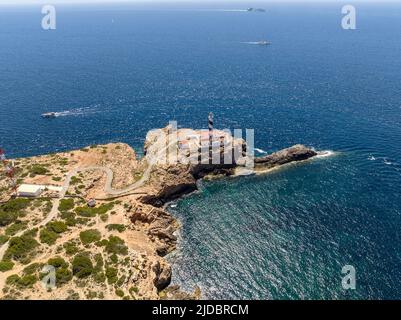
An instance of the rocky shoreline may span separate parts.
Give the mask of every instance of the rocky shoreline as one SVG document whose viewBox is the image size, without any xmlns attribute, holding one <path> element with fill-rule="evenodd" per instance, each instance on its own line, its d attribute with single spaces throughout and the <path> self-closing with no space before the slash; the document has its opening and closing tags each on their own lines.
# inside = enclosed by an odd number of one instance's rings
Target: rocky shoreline
<svg viewBox="0 0 401 320">
<path fill-rule="evenodd" d="M 164 209 L 158 211 L 168 203 L 198 190 L 197 185 L 197 181 L 205 177 L 227 177 L 236 175 L 236 168 L 244 166 L 237 163 L 230 165 L 220 165 L 182 164 L 178 163 L 173 166 L 159 167 L 155 173 L 159 177 L 163 177 L 163 181 L 159 183 L 160 187 L 157 192 L 141 197 L 141 202 L 152 205 L 156 208 L 154 213 L 158 212 L 157 217 L 153 216 L 150 220 L 154 221 L 153 226 L 148 231 L 150 236 L 155 236 L 164 240 L 166 244 L 156 248 L 156 252 L 162 257 L 175 250 L 177 243 L 177 238 L 174 234 L 179 225 L 175 219 Z M 304 161 L 318 155 L 317 151 L 300 144 L 293 146 L 265 156 L 264 157 L 254 158 L 254 171 L 255 173 L 279 167 L 294 162 Z M 171 267 L 165 267 L 169 270 L 163 274 L 160 288 L 163 289 L 168 286 L 171 280 Z M 145 221 L 149 222 L 149 217 L 144 217 L 140 215 L 135 215 L 135 220 Z M 242 156 L 246 158 L 246 146 L 244 146 Z M 169 280 L 165 277 L 168 273 Z M 223 156 L 224 152 L 222 149 L 221 153 Z M 178 290 L 176 287 L 174 291 Z"/>
<path fill-rule="evenodd" d="M 40 285 L 35 282 L 22 293 L 17 293 L 9 283 L 11 277 L 22 277 L 21 271 L 26 269 L 26 262 L 13 259 L 4 262 L 14 266 L 0 275 L 0 285 L 6 293 L 5 298 L 16 294 L 28 299 L 67 299 L 75 295 L 81 298 L 117 299 L 123 297 L 129 299 L 200 299 L 200 292 L 198 288 L 192 293 L 181 292 L 177 286 L 170 286 L 172 274 L 171 266 L 163 257 L 175 250 L 177 245 L 177 238 L 174 234 L 179 227 L 179 222 L 164 208 L 167 203 L 197 190 L 197 180 L 207 177 L 235 176 L 239 168 L 257 173 L 276 168 L 289 163 L 303 161 L 318 155 L 313 149 L 300 145 L 296 145 L 260 158 L 250 158 L 244 140 L 235 138 L 219 130 L 214 131 L 221 141 L 221 146 L 226 146 L 218 149 L 217 156 L 221 161 L 217 163 L 190 160 L 200 160 L 199 154 L 194 158 L 188 148 L 170 149 L 170 145 L 182 145 L 182 137 L 195 136 L 200 132 L 190 129 L 181 129 L 173 133 L 167 128 L 149 131 L 145 143 L 145 157 L 138 160 L 133 149 L 127 145 L 121 143 L 90 147 L 79 150 L 51 155 L 16 160 L 20 180 L 32 184 L 55 185 L 65 188 L 71 207 L 66 209 L 59 205 L 59 199 L 43 198 L 49 207 L 53 201 L 53 209 L 57 223 L 66 227 L 54 242 L 44 243 L 42 237 L 44 231 L 49 232 L 48 224 L 36 226 L 32 223 L 33 207 L 26 209 L 20 217 L 26 217 L 26 222 L 22 221 L 36 247 L 40 245 L 40 254 L 33 249 L 30 261 L 41 264 L 53 255 L 56 247 L 58 254 L 56 258 L 65 260 L 65 266 L 71 264 L 74 277 L 74 260 L 70 260 L 69 252 L 64 253 L 58 249 L 73 244 L 78 250 L 87 252 L 87 259 L 96 262 L 101 254 L 105 260 L 104 264 L 109 267 L 103 272 L 115 272 L 116 281 L 108 279 L 103 283 L 91 280 L 99 278 L 103 270 L 100 265 L 98 273 L 84 279 L 87 287 L 92 289 L 76 289 L 77 285 L 82 286 L 81 279 L 70 278 L 68 283 L 59 288 L 57 292 L 47 292 L 40 289 Z M 125 258 L 124 267 L 119 262 L 123 257 L 117 259 L 116 254 L 111 255 L 102 249 L 102 243 L 108 244 L 107 239 L 124 243 Z M 101 199 L 93 210 L 94 214 L 104 208 L 111 208 L 110 214 L 105 209 L 100 220 L 91 218 L 82 201 L 92 198 Z M 96 235 L 101 241 L 80 243 L 76 238 L 83 240 L 82 234 L 90 232 L 95 233 L 94 229 L 100 231 Z M 7 181 L 5 177 L 0 177 L 1 197 L 7 199 Z M 4 240 L 9 232 L 6 225 L 0 228 L 0 235 Z M 72 219 L 79 220 L 84 212 L 87 223 L 71 223 Z M 102 290 L 106 293 L 100 298 L 93 294 L 93 290 Z M 224 163 L 228 152 L 233 159 L 231 163 Z M 112 194 L 105 189 L 108 183 L 112 186 Z M 120 229 L 118 232 L 110 228 Z"/>
</svg>

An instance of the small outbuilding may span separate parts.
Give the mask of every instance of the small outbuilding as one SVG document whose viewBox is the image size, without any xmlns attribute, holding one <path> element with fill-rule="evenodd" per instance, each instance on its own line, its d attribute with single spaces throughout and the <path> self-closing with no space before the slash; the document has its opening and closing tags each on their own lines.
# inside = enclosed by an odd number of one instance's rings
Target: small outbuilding
<svg viewBox="0 0 401 320">
<path fill-rule="evenodd" d="M 40 185 L 23 184 L 19 186 L 17 190 L 17 195 L 20 197 L 37 197 L 41 195 L 45 188 L 44 187 Z"/>
<path fill-rule="evenodd" d="M 92 208 L 96 206 L 96 200 L 92 198 L 87 201 L 87 206 Z"/>
</svg>

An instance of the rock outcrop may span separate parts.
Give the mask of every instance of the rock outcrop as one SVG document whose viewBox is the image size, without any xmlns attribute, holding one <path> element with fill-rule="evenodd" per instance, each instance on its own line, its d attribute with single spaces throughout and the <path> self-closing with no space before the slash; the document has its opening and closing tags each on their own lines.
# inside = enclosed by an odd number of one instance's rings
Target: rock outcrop
<svg viewBox="0 0 401 320">
<path fill-rule="evenodd" d="M 152 270 L 155 273 L 154 284 L 158 291 L 160 291 L 164 289 L 170 284 L 171 280 L 172 272 L 171 267 L 168 263 L 164 262 L 157 261 L 153 266 Z"/>
<path fill-rule="evenodd" d="M 293 146 L 279 151 L 263 157 L 255 158 L 255 169 L 268 169 L 272 168 L 292 162 L 301 161 L 306 160 L 317 155 L 317 152 L 312 149 L 300 144 L 298 144 Z"/>
</svg>

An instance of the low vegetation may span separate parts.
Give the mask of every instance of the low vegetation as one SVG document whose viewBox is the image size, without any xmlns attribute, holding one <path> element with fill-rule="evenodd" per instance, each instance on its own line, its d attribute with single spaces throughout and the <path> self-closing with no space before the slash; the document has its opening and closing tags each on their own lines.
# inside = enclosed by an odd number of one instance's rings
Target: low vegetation
<svg viewBox="0 0 401 320">
<path fill-rule="evenodd" d="M 68 230 L 68 228 L 66 224 L 62 221 L 52 221 L 54 222 L 49 222 L 47 225 L 48 230 L 52 231 L 58 234 L 62 233 Z"/>
<path fill-rule="evenodd" d="M 9 240 L 9 246 L 7 250 L 4 255 L 3 260 L 13 260 L 18 261 L 24 264 L 29 263 L 31 258 L 35 255 L 36 248 L 40 245 L 32 236 L 28 235 L 23 235 L 20 237 L 14 237 Z"/>
<path fill-rule="evenodd" d="M 80 232 L 80 239 L 82 243 L 82 244 L 87 245 L 91 243 L 99 241 L 101 239 L 101 235 L 99 231 L 94 229 L 90 229 L 88 230 L 87 230 Z"/>
<path fill-rule="evenodd" d="M 61 213 L 62 212 L 68 211 L 73 209 L 75 205 L 73 199 L 61 199 L 60 202 L 58 209 Z"/>
<path fill-rule="evenodd" d="M 19 198 L 15 199 L 13 199 L 1 205 L 0 206 L 0 227 L 2 226 L 6 226 L 16 221 L 19 217 L 24 216 L 24 211 L 30 204 L 31 200 L 27 199 Z"/>
<path fill-rule="evenodd" d="M 110 236 L 105 246 L 106 252 L 111 253 L 109 254 L 126 255 L 128 254 L 128 248 L 125 244 L 124 240 L 116 236 Z"/>
<path fill-rule="evenodd" d="M 14 223 L 5 229 L 5 235 L 9 236 L 13 236 L 14 235 L 20 231 L 26 229 L 28 223 L 24 221 L 16 220 Z"/>
<path fill-rule="evenodd" d="M 3 272 L 11 270 L 14 267 L 14 263 L 10 261 L 0 261 L 0 272 Z"/>
<path fill-rule="evenodd" d="M 79 249 L 73 240 L 71 240 L 65 243 L 64 243 L 63 247 L 67 255 L 72 255 L 76 254 L 79 250 Z"/>
<path fill-rule="evenodd" d="M 77 277 L 78 278 L 85 278 L 89 276 L 93 273 L 94 269 L 93 266 L 89 253 L 83 252 L 85 253 L 80 253 L 75 256 L 72 262 L 73 275 Z"/>
<path fill-rule="evenodd" d="M 121 233 L 122 232 L 124 232 L 126 228 L 123 224 L 110 224 L 106 226 L 107 230 L 109 231 L 113 231 L 115 230 Z"/>
<path fill-rule="evenodd" d="M 103 204 L 98 207 L 93 208 L 86 206 L 77 207 L 75 210 L 76 214 L 83 217 L 94 217 L 97 215 L 101 215 L 106 213 L 112 209 L 114 205 L 114 203 L 106 203 L 108 204 Z"/>
<path fill-rule="evenodd" d="M 52 245 L 55 243 L 59 236 L 56 232 L 52 231 L 47 228 L 43 228 L 40 232 L 40 239 L 41 243 L 44 243 L 48 245 Z"/>
<path fill-rule="evenodd" d="M 38 164 L 33 164 L 29 169 L 29 173 L 30 171 L 31 176 L 38 175 L 45 175 L 49 172 L 47 168 L 42 165 Z"/>
</svg>

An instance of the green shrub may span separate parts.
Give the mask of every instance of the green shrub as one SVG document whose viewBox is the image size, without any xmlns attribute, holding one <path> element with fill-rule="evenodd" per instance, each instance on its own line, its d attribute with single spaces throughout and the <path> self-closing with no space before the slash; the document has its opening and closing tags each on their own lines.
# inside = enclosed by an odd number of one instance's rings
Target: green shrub
<svg viewBox="0 0 401 320">
<path fill-rule="evenodd" d="M 66 268 L 68 267 L 68 263 L 62 258 L 58 256 L 55 257 L 50 259 L 49 259 L 47 263 L 48 265 L 52 265 L 53 266 L 57 269 L 58 268 Z"/>
<path fill-rule="evenodd" d="M 93 217 L 97 215 L 101 215 L 106 213 L 112 209 L 114 205 L 114 203 L 106 203 L 108 204 L 103 204 L 98 207 L 93 208 L 86 206 L 77 207 L 75 210 L 76 213 L 81 216 L 86 217 Z"/>
<path fill-rule="evenodd" d="M 80 298 L 80 296 L 78 292 L 75 292 L 71 290 L 72 291 L 67 292 L 69 293 L 69 296 L 65 299 L 68 300 L 79 300 Z"/>
<path fill-rule="evenodd" d="M 71 178 L 71 185 L 75 185 L 81 183 L 82 183 L 82 179 L 78 178 L 74 176 Z"/>
<path fill-rule="evenodd" d="M 47 168 L 42 165 L 36 164 L 35 164 L 31 166 L 30 169 L 31 174 L 38 175 L 44 175 L 48 173 L 49 172 Z"/>
<path fill-rule="evenodd" d="M 49 222 L 46 226 L 49 230 L 59 234 L 64 232 L 67 231 L 68 228 L 66 224 L 62 221 L 52 221 L 54 222 Z"/>
<path fill-rule="evenodd" d="M 121 233 L 122 232 L 124 232 L 126 228 L 123 224 L 110 224 L 106 226 L 107 230 L 111 231 L 116 230 Z"/>
<path fill-rule="evenodd" d="M 0 261 L 0 272 L 3 272 L 11 270 L 14 267 L 14 263 L 10 261 Z"/>
<path fill-rule="evenodd" d="M 75 208 L 75 211 L 77 215 L 84 217 L 92 217 L 96 216 L 96 213 L 95 208 L 91 208 L 86 206 L 81 206 L 83 207 L 79 207 Z"/>
<path fill-rule="evenodd" d="M 74 276 L 78 277 L 79 278 L 83 278 L 87 277 L 91 275 L 93 271 L 93 265 L 91 260 L 88 254 L 86 253 L 80 253 L 75 256 L 72 263 Z"/>
<path fill-rule="evenodd" d="M 23 235 L 23 236 L 32 237 L 36 237 L 38 232 L 38 228 L 35 227 L 35 228 L 30 229 L 24 232 Z"/>
<path fill-rule="evenodd" d="M 95 291 L 90 291 L 86 294 L 86 298 L 89 300 L 91 300 L 97 297 L 97 292 Z"/>
<path fill-rule="evenodd" d="M 0 226 L 6 226 L 17 220 L 18 216 L 19 215 L 15 212 L 8 212 L 0 211 Z"/>
<path fill-rule="evenodd" d="M 113 284 L 117 282 L 118 280 L 118 276 L 117 278 L 118 272 L 119 271 L 115 268 L 110 267 L 106 268 L 106 277 L 109 284 Z"/>
<path fill-rule="evenodd" d="M 4 256 L 4 260 L 10 260 L 12 259 L 23 263 L 27 261 L 33 255 L 35 250 L 39 245 L 37 241 L 31 237 L 26 235 L 22 235 L 21 237 L 14 237 L 9 240 L 9 246 Z"/>
<path fill-rule="evenodd" d="M 17 199 L 12 199 L 5 203 L 1 205 L 0 206 L 0 211 L 9 212 L 17 212 L 21 211 L 25 209 L 30 205 L 31 201 L 30 199 L 22 198 L 15 198 Z"/>
<path fill-rule="evenodd" d="M 74 208 L 75 204 L 73 199 L 61 199 L 60 202 L 58 209 L 60 212 L 72 210 Z"/>
<path fill-rule="evenodd" d="M 125 247 L 125 242 L 120 238 L 116 236 L 110 236 L 106 245 L 106 250 L 107 252 L 112 254 L 114 253 L 120 255 L 127 255 L 128 253 L 128 249 L 126 245 Z"/>
<path fill-rule="evenodd" d="M 33 274 L 39 271 L 41 267 L 41 264 L 37 263 L 33 263 L 29 265 L 23 269 L 23 273 L 27 275 L 32 274 Z"/>
<path fill-rule="evenodd" d="M 96 245 L 96 246 L 100 247 L 104 247 L 108 244 L 108 240 L 106 239 L 102 239 L 102 240 L 95 243 Z"/>
<path fill-rule="evenodd" d="M 18 285 L 22 287 L 32 287 L 38 280 L 38 279 L 36 275 L 26 275 L 22 277 L 18 280 Z"/>
<path fill-rule="evenodd" d="M 132 294 L 130 295 L 134 297 L 136 293 L 137 294 L 139 293 L 139 289 L 136 287 L 132 287 L 129 289 L 129 293 Z"/>
<path fill-rule="evenodd" d="M 106 222 L 108 219 L 108 214 L 102 214 L 101 213 L 100 218 L 102 222 Z"/>
<path fill-rule="evenodd" d="M 67 165 L 69 161 L 69 159 L 67 158 L 64 158 L 60 159 L 58 163 L 63 166 Z M 71 154 L 72 156 L 74 155 L 72 154 Z"/>
<path fill-rule="evenodd" d="M 27 222 L 23 221 L 16 220 L 13 224 L 6 228 L 5 233 L 6 235 L 11 236 L 15 235 L 15 234 L 24 229 L 27 227 Z"/>
<path fill-rule="evenodd" d="M 59 236 L 57 233 L 46 228 L 45 228 L 40 231 L 40 239 L 41 243 L 45 243 L 49 245 L 53 245 L 56 241 Z"/>
<path fill-rule="evenodd" d="M 68 211 L 62 211 L 60 216 L 64 221 L 66 225 L 70 227 L 75 226 L 78 222 L 76 218 L 76 214 L 74 212 Z"/>
<path fill-rule="evenodd" d="M 106 281 L 106 277 L 104 273 L 102 272 L 98 272 L 94 277 L 95 282 L 100 283 L 104 283 Z"/>
<path fill-rule="evenodd" d="M 12 199 L 5 203 L 1 205 L 0 206 L 0 226 L 6 226 L 16 221 L 18 217 L 23 215 L 23 210 L 24 210 L 28 207 L 31 202 L 31 199 L 17 198 L 16 199 Z"/>
<path fill-rule="evenodd" d="M 73 275 L 71 271 L 69 269 L 65 268 L 59 268 L 57 269 L 56 270 L 56 282 L 57 286 L 59 286 L 68 282 L 72 279 Z"/>
<path fill-rule="evenodd" d="M 126 276 L 124 275 L 122 276 L 118 279 L 118 280 L 116 284 L 116 286 L 121 287 L 124 283 L 126 279 Z"/>
<path fill-rule="evenodd" d="M 116 254 L 115 253 L 111 255 L 110 260 L 113 264 L 117 264 L 118 262 L 118 258 Z"/>
<path fill-rule="evenodd" d="M 102 270 L 102 268 L 104 265 L 104 263 L 102 255 L 99 253 L 95 255 L 94 258 L 96 264 L 95 266 L 95 270 L 98 271 Z"/>
<path fill-rule="evenodd" d="M 98 241 L 101 239 L 101 235 L 99 231 L 94 229 L 90 229 L 88 230 L 87 230 L 80 232 L 80 238 L 81 242 L 85 245 Z"/>
<path fill-rule="evenodd" d="M 7 277 L 6 281 L 6 285 L 16 285 L 20 279 L 20 277 L 16 274 L 14 274 Z"/>
<path fill-rule="evenodd" d="M 120 289 L 117 289 L 115 292 L 117 296 L 122 297 L 124 297 L 124 291 Z"/>
<path fill-rule="evenodd" d="M 2 245 L 8 241 L 10 237 L 9 236 L 1 235 L 0 236 L 0 245 Z"/>
<path fill-rule="evenodd" d="M 79 249 L 73 241 L 69 241 L 65 243 L 64 244 L 63 246 L 67 255 L 72 255 L 78 252 L 79 250 Z"/>
</svg>

